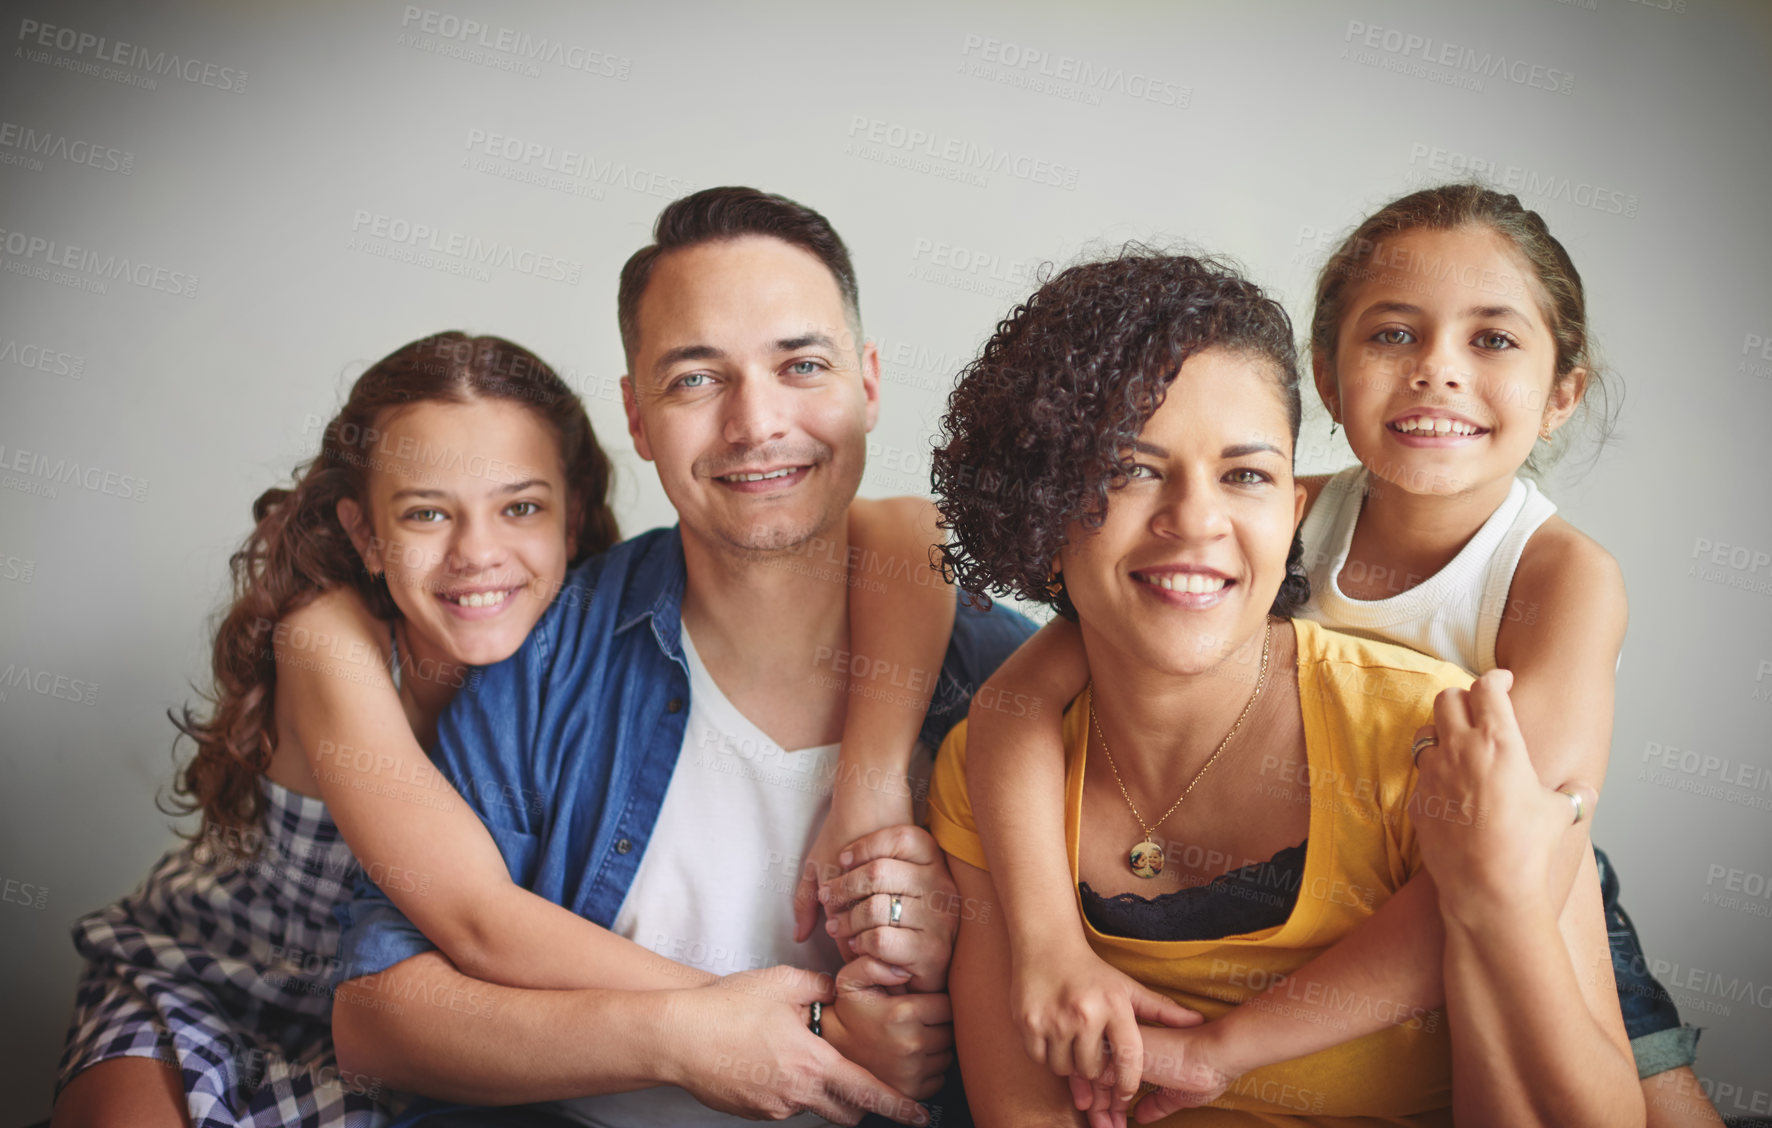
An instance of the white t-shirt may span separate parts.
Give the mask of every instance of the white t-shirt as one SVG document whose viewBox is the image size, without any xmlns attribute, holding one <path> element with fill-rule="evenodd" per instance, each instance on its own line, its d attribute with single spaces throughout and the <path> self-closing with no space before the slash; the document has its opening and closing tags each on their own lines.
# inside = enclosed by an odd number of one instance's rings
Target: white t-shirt
<svg viewBox="0 0 1772 1128">
<path fill-rule="evenodd" d="M 686 627 L 681 635 L 690 678 L 690 708 L 684 739 L 655 827 L 612 931 L 673 960 L 720 975 L 782 964 L 835 974 L 843 962 L 834 943 L 820 927 L 806 944 L 793 943 L 792 895 L 801 860 L 827 815 L 839 744 L 786 752 L 732 706 L 701 662 Z M 557 1102 L 552 1110 L 599 1128 L 727 1126 L 751 1123 L 709 1109 L 679 1087 L 657 1087 L 640 1091 Z M 821 1126 L 823 1119 L 807 1113 L 784 1123 Z"/>
</svg>

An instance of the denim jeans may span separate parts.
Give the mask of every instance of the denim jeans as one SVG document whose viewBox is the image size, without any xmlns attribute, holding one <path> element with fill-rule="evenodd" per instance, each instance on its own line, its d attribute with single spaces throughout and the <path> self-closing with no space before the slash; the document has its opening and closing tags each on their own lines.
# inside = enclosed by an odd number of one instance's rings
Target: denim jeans
<svg viewBox="0 0 1772 1128">
<path fill-rule="evenodd" d="M 1669 1070 L 1694 1064 L 1699 1030 L 1682 1024 L 1676 1006 L 1666 989 L 1654 978 L 1631 919 L 1619 903 L 1620 879 L 1605 853 L 1596 847 L 1594 851 L 1601 881 L 1603 905 L 1621 1010 L 1641 1079 Z"/>
</svg>

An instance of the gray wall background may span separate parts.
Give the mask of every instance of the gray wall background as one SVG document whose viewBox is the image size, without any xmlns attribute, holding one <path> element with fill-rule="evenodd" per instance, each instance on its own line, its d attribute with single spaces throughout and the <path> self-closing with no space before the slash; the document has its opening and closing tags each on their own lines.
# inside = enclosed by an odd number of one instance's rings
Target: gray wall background
<svg viewBox="0 0 1772 1128">
<path fill-rule="evenodd" d="M 651 470 L 634 456 L 621 424 L 615 274 L 668 198 L 714 183 L 750 183 L 806 201 L 830 216 L 855 252 L 868 334 L 882 343 L 887 385 L 864 492 L 927 492 L 927 451 L 952 375 L 1029 283 L 1036 264 L 1134 238 L 1180 239 L 1237 256 L 1303 318 L 1314 273 L 1338 234 L 1400 191 L 1483 169 L 1544 212 L 1586 276 L 1597 337 L 1627 393 L 1617 436 L 1586 472 L 1553 474 L 1550 495 L 1622 561 L 1632 599 L 1611 769 L 1594 836 L 1615 858 L 1648 953 L 1691 1021 L 1708 1027 L 1698 1068 L 1727 1114 L 1768 1110 L 1772 1021 L 1772 508 L 1767 505 L 1772 312 L 1766 191 L 1772 180 L 1772 9 L 1751 0 L 1534 0 L 1077 6 L 1037 3 L 996 10 L 910 1 L 886 15 L 813 4 L 577 6 L 450 0 L 320 7 L 9 2 L 0 83 L 0 873 L 0 1102 L 17 1121 L 44 1115 L 76 973 L 69 922 L 131 888 L 174 834 L 151 800 L 173 768 L 165 712 L 207 679 L 208 626 L 225 593 L 225 558 L 247 530 L 249 501 L 317 448 L 319 427 L 369 360 L 446 326 L 506 335 L 537 349 L 581 390 L 618 467 L 618 515 L 631 532 L 672 520 Z M 517 266 L 475 265 L 446 251 L 415 262 L 402 232 L 417 227 L 510 246 Z M 1312 402 L 1300 469 L 1329 471 L 1353 461 Z"/>
</svg>

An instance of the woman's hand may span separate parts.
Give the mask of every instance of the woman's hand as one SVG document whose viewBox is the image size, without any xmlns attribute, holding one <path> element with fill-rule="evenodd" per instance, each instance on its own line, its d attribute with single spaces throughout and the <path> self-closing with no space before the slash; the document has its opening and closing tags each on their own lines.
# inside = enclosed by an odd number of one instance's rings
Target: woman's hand
<svg viewBox="0 0 1772 1128">
<path fill-rule="evenodd" d="M 1180 1028 L 1200 1024 L 1204 1018 L 1104 962 L 1085 946 L 1080 952 L 1018 960 L 1012 975 L 1010 999 L 1029 1057 L 1058 1075 L 1073 1079 L 1072 1093 L 1082 1111 L 1100 1103 L 1095 1095 L 1084 1101 L 1081 1096 L 1099 1086 L 1112 1106 L 1123 1113 L 1136 1093 L 1150 1052 L 1140 1021 Z"/>
<path fill-rule="evenodd" d="M 1513 682 L 1512 673 L 1497 668 L 1478 679 L 1469 690 L 1447 689 L 1438 694 L 1434 708 L 1435 723 L 1416 732 L 1418 780 L 1409 808 L 1423 860 L 1439 888 L 1442 912 L 1454 915 L 1486 914 L 1502 903 L 1517 911 L 1522 897 L 1534 898 L 1554 919 L 1562 902 L 1549 885 L 1552 856 L 1573 822 L 1590 820 L 1597 795 L 1591 786 L 1574 781 L 1557 790 L 1547 789 L 1538 781 L 1507 694 Z"/>
<path fill-rule="evenodd" d="M 962 906 L 942 850 L 928 832 L 912 824 L 899 824 L 880 829 L 842 847 L 837 858 L 844 870 L 819 892 L 828 917 L 827 927 L 845 958 L 869 956 L 912 973 L 905 987 L 912 992 L 944 992 Z"/>
<path fill-rule="evenodd" d="M 818 922 L 821 893 L 842 870 L 837 854 L 847 845 L 882 828 L 914 822 L 911 792 L 906 780 L 839 780 L 833 785 L 831 807 L 801 866 L 801 875 L 794 892 L 795 943 L 803 942 L 811 936 Z"/>
</svg>

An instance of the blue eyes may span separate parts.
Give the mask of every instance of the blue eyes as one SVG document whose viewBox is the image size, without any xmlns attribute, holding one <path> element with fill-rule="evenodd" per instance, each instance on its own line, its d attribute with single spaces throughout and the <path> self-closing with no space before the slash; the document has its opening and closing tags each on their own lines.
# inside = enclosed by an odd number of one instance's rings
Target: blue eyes
<svg viewBox="0 0 1772 1128">
<path fill-rule="evenodd" d="M 800 377 L 814 376 L 830 370 L 830 365 L 819 359 L 803 359 L 789 363 L 784 370 L 785 374 Z M 693 372 L 677 378 L 671 385 L 672 389 L 695 390 L 708 386 L 715 379 L 712 374 L 705 372 Z"/>
</svg>

